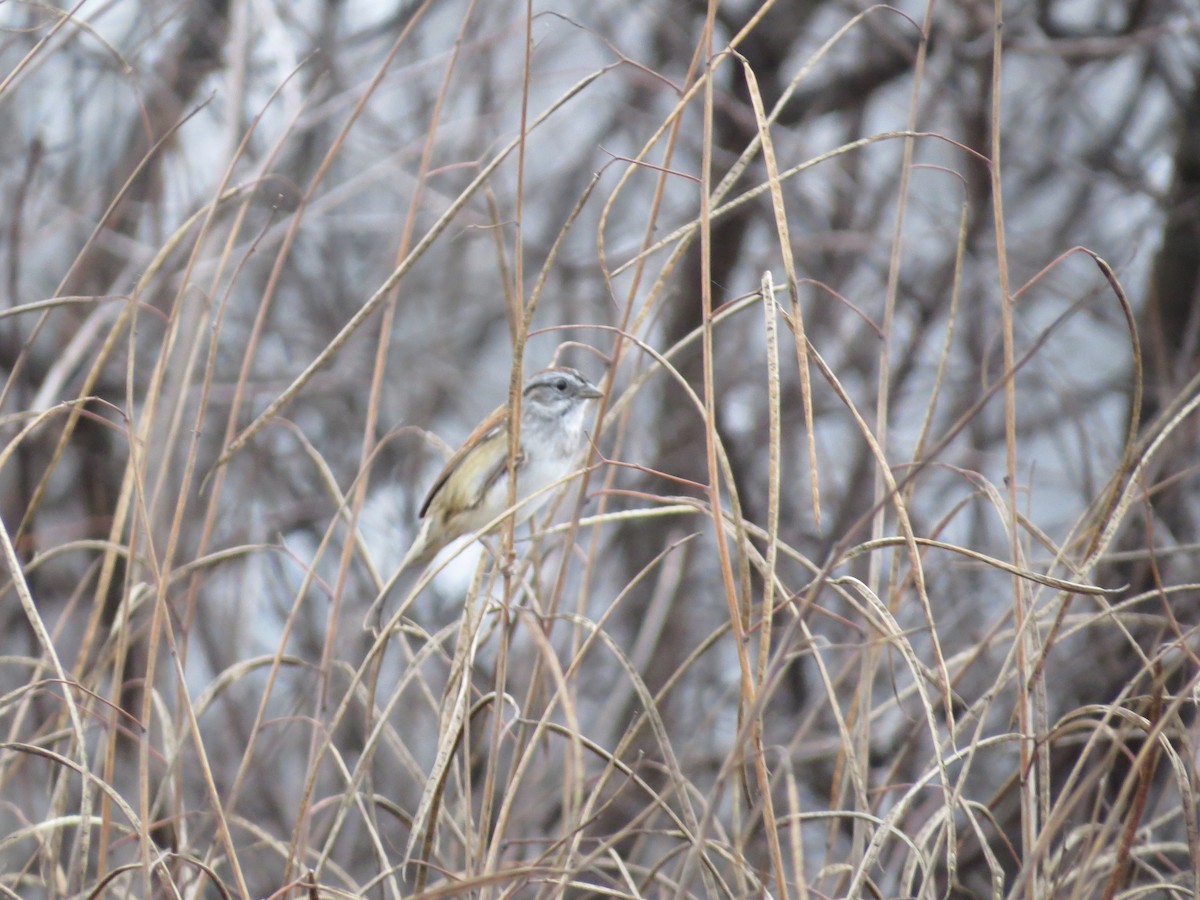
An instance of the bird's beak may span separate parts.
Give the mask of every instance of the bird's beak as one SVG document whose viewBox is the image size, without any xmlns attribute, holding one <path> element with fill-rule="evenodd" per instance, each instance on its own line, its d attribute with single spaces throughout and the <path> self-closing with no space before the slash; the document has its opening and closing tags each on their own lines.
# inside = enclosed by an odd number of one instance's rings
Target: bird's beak
<svg viewBox="0 0 1200 900">
<path fill-rule="evenodd" d="M 585 399 L 598 399 L 604 396 L 602 391 L 589 383 L 580 390 L 579 395 L 580 396 Z"/>
</svg>

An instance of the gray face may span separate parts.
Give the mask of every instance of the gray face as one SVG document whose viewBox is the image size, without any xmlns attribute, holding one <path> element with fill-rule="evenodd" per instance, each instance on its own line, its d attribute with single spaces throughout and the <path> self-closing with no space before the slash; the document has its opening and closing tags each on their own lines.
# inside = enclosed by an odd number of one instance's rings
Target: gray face
<svg viewBox="0 0 1200 900">
<path fill-rule="evenodd" d="M 598 398 L 602 394 L 576 370 L 568 368 L 557 368 L 538 373 L 527 382 L 523 392 L 525 401 L 528 406 L 539 413 L 548 417 L 562 416 L 586 400 Z"/>
</svg>

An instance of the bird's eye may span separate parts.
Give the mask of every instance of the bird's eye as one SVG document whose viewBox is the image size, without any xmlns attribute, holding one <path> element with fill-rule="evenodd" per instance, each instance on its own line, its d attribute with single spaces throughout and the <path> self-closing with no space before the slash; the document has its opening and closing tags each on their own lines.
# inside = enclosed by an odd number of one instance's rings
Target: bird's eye
<svg viewBox="0 0 1200 900">
<path fill-rule="evenodd" d="M 555 383 L 555 388 L 560 392 L 566 392 L 568 385 L 568 381 L 564 378 L 559 378 Z"/>
</svg>

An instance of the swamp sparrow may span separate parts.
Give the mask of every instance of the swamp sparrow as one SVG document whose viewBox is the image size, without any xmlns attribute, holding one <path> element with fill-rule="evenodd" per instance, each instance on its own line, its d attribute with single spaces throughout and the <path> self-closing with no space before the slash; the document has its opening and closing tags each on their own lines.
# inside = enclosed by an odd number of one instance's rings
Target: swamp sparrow
<svg viewBox="0 0 1200 900">
<path fill-rule="evenodd" d="M 399 568 L 428 563 L 440 550 L 459 537 L 473 533 L 501 515 L 508 506 L 508 406 L 504 404 L 482 421 L 446 463 L 426 496 L 418 513 L 423 523 Z M 521 408 L 520 449 L 517 465 L 517 522 L 525 522 L 556 492 L 545 489 L 576 471 L 584 445 L 585 415 L 590 402 L 603 394 L 574 368 L 549 368 L 532 376 L 523 387 Z"/>
</svg>

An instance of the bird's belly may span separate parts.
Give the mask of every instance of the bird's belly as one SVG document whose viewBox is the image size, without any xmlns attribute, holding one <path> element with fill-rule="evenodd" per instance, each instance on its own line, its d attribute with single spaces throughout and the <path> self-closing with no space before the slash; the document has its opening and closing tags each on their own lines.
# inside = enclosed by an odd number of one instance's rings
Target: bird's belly
<svg viewBox="0 0 1200 900">
<path fill-rule="evenodd" d="M 572 472 L 576 468 L 574 460 L 552 463 L 539 463 L 530 459 L 518 472 L 517 483 L 517 497 L 519 508 L 516 514 L 516 522 L 523 523 L 558 493 L 555 489 L 547 489 Z M 488 522 L 508 507 L 508 489 L 507 476 L 502 476 L 490 489 L 484 505 L 491 511 Z"/>
</svg>

